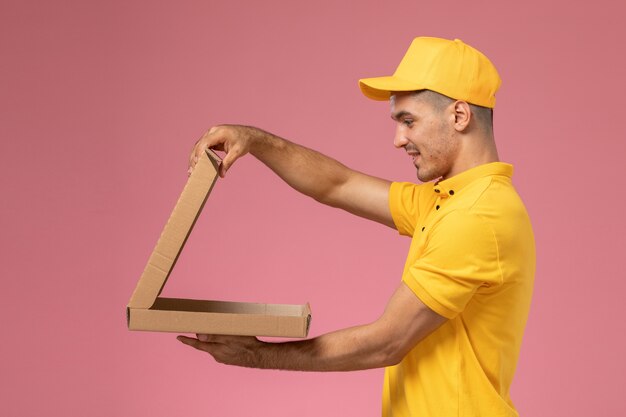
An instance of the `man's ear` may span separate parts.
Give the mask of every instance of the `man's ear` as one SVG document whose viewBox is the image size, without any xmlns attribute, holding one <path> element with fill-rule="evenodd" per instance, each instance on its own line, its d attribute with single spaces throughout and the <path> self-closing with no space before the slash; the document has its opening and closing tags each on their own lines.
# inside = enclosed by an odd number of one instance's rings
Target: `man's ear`
<svg viewBox="0 0 626 417">
<path fill-rule="evenodd" d="M 454 128 L 459 132 L 466 130 L 469 125 L 471 119 L 473 115 L 472 114 L 470 106 L 466 101 L 457 100 L 454 104 L 453 111 L 454 109 Z"/>
</svg>

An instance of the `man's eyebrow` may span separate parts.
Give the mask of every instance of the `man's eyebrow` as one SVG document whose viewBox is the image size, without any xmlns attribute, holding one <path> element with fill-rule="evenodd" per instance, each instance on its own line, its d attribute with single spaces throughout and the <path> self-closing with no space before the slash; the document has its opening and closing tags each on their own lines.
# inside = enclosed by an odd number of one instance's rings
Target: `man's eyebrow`
<svg viewBox="0 0 626 417">
<path fill-rule="evenodd" d="M 404 111 L 400 111 L 391 115 L 391 118 L 396 121 L 406 116 L 409 116 L 414 117 L 413 114 L 407 111 L 403 110 Z"/>
</svg>

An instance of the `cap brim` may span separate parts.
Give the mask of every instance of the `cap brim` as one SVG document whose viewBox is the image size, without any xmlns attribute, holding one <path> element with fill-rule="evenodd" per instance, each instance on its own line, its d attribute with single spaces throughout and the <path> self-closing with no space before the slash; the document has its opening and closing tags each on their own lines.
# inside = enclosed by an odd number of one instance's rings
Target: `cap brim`
<svg viewBox="0 0 626 417">
<path fill-rule="evenodd" d="M 374 100 L 383 101 L 389 100 L 392 92 L 401 91 L 415 91 L 423 89 L 425 88 L 415 83 L 400 79 L 394 76 L 386 76 L 384 77 L 367 78 L 359 80 L 359 85 L 363 94 L 367 97 Z"/>
</svg>

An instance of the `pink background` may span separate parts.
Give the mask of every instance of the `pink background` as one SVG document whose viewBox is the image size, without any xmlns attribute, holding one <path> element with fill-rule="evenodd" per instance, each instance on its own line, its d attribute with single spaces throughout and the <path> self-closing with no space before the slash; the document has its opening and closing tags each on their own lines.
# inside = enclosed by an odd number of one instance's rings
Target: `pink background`
<svg viewBox="0 0 626 417">
<path fill-rule="evenodd" d="M 233 122 L 257 125 L 331 155 L 354 168 L 396 180 L 414 180 L 414 169 L 404 154 L 392 148 L 393 127 L 387 104 L 368 101 L 358 91 L 357 78 L 391 73 L 414 36 L 458 37 L 484 51 L 497 66 L 504 81 L 496 110 L 496 134 L 502 159 L 516 165 L 515 181 L 534 221 L 539 255 L 535 294 L 512 396 L 522 416 L 624 416 L 625 289 L 624 116 L 625 81 L 623 8 L 618 1 L 433 2 L 293 1 L 4 1 L 0 5 L 0 110 L 2 301 L 2 342 L 0 346 L 0 416 L 244 416 L 377 416 L 380 408 L 382 370 L 340 374 L 309 374 L 250 370 L 222 366 L 177 342 L 172 334 L 127 332 L 124 308 L 186 178 L 186 160 L 193 143 L 211 124 Z M 311 336 L 376 319 L 399 279 L 409 242 L 387 229 L 316 204 L 290 190 L 252 157 L 240 161 L 218 185 L 164 294 L 174 296 L 282 303 L 311 303 L 314 312 Z"/>
</svg>

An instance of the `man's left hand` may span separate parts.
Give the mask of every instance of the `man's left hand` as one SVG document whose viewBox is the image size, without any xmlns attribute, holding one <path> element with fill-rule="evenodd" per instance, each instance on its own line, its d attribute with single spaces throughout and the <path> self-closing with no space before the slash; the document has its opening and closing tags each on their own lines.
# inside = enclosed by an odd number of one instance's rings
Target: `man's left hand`
<svg viewBox="0 0 626 417">
<path fill-rule="evenodd" d="M 230 365 L 234 365 L 246 367 L 257 367 L 259 363 L 259 356 L 258 351 L 265 343 L 254 337 L 246 336 L 235 336 L 198 334 L 197 339 L 184 336 L 178 336 L 177 340 L 196 349 L 209 353 L 217 362 Z"/>
</svg>

